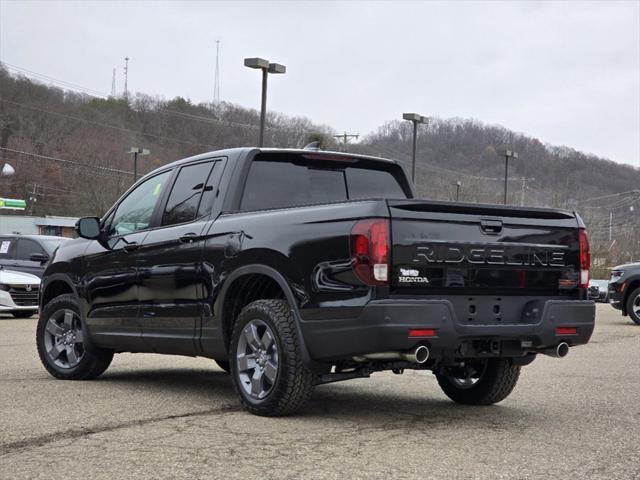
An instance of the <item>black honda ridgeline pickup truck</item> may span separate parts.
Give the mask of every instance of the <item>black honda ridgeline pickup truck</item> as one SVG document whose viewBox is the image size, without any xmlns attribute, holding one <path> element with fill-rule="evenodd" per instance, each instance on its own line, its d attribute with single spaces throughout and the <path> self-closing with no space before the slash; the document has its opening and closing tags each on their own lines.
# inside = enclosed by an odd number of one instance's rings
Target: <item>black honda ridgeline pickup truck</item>
<svg viewBox="0 0 640 480">
<path fill-rule="evenodd" d="M 284 415 L 298 410 L 310 396 L 315 385 L 372 375 L 377 371 L 432 370 L 445 395 L 462 404 L 488 405 L 505 399 L 515 386 L 521 369 L 541 354 L 563 358 L 571 347 L 588 343 L 594 327 L 595 305 L 587 299 L 589 248 L 584 225 L 578 214 L 559 210 L 417 200 L 400 164 L 386 159 L 317 151 L 244 148 L 212 152 L 165 165 L 140 179 L 102 218 L 81 218 L 76 226 L 80 238 L 59 246 L 42 277 L 37 345 L 42 364 L 54 376 L 61 379 L 92 379 L 105 372 L 116 352 L 146 352 L 209 357 L 230 374 L 241 403 L 253 414 Z"/>
</svg>

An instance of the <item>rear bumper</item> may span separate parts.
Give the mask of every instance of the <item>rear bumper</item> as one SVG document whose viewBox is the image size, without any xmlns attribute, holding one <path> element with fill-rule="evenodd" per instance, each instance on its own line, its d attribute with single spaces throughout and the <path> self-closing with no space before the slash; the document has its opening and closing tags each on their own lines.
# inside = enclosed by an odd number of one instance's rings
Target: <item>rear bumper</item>
<svg viewBox="0 0 640 480">
<path fill-rule="evenodd" d="M 514 321 L 504 319 L 498 322 L 470 325 L 457 319 L 454 306 L 450 300 L 395 300 L 373 301 L 366 305 L 359 316 L 355 318 L 327 319 L 300 322 L 305 342 L 313 360 L 329 360 L 379 352 L 396 351 L 407 351 L 420 344 L 428 345 L 432 358 L 456 357 L 465 356 L 464 351 L 474 340 L 499 342 L 498 356 L 520 356 L 527 352 L 551 348 L 563 340 L 573 346 L 587 343 L 593 332 L 595 321 L 595 303 L 588 300 L 548 300 L 542 303 L 535 321 L 531 323 L 522 323 L 521 319 Z M 427 338 L 409 338 L 409 329 L 435 329 L 435 336 Z M 556 335 L 556 327 L 574 327 L 577 333 L 570 335 Z"/>
</svg>

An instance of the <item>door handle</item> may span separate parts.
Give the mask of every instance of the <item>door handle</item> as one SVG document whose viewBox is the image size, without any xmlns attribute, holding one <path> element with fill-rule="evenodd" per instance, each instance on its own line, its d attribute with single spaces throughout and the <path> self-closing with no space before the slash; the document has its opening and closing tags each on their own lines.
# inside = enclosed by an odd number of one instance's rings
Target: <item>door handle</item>
<svg viewBox="0 0 640 480">
<path fill-rule="evenodd" d="M 125 251 L 130 252 L 137 250 L 140 246 L 141 245 L 136 242 L 132 242 L 125 244 L 123 248 Z"/>
<path fill-rule="evenodd" d="M 191 243 L 198 240 L 202 238 L 202 237 L 193 232 L 189 232 L 179 237 L 179 241 L 182 243 Z"/>
</svg>

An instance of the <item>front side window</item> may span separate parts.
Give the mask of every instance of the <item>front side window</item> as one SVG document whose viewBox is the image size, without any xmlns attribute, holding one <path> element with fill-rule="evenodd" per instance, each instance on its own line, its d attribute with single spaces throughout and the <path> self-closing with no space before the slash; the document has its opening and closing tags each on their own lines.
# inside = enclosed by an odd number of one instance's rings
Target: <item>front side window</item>
<svg viewBox="0 0 640 480">
<path fill-rule="evenodd" d="M 162 221 L 163 226 L 179 224 L 193 221 L 197 216 L 202 194 L 204 189 L 213 190 L 212 186 L 207 184 L 211 171 L 213 162 L 206 162 L 193 165 L 189 165 L 181 168 L 171 191 L 163 214 Z"/>
<path fill-rule="evenodd" d="M 118 235 L 116 236 L 124 235 L 149 228 L 154 210 L 154 209 L 171 174 L 171 171 L 166 171 L 145 181 L 129 194 L 118 206 L 110 221 L 109 236 Z"/>
</svg>

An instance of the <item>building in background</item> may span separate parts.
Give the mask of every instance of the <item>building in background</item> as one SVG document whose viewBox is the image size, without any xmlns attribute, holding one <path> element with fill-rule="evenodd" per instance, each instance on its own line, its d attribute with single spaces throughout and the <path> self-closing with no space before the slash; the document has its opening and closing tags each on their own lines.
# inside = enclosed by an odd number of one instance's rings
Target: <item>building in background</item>
<svg viewBox="0 0 640 480">
<path fill-rule="evenodd" d="M 0 215 L 0 234 L 46 235 L 62 236 L 71 238 L 75 236 L 75 224 L 78 218 L 74 217 L 50 216 L 34 216 L 12 215 Z"/>
</svg>

